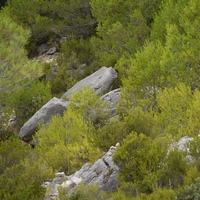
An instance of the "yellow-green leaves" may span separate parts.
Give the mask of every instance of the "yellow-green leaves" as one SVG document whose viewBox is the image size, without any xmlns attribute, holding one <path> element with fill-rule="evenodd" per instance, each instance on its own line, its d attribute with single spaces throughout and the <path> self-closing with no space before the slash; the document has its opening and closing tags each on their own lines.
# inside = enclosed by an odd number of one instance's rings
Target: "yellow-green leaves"
<svg viewBox="0 0 200 200">
<path fill-rule="evenodd" d="M 49 179 L 53 174 L 51 169 L 35 159 L 35 154 L 29 146 L 25 146 L 22 141 L 17 138 L 11 138 L 6 141 L 0 143 L 0 199 L 5 200 L 10 200 L 17 199 L 15 200 L 26 199 L 43 199 L 45 191 L 42 185 L 43 181 Z"/>
<path fill-rule="evenodd" d="M 84 163 L 89 162 L 93 162 L 97 159 L 99 150 L 90 143 L 88 142 L 88 138 L 91 137 L 91 128 L 81 115 L 77 112 L 76 112 L 69 108 L 65 113 L 63 117 L 59 116 L 54 116 L 50 123 L 40 129 L 36 134 L 35 138 L 37 142 L 36 150 L 38 151 L 39 160 L 40 159 L 50 167 L 51 167 L 55 170 L 59 170 L 64 171 L 69 174 L 80 168 Z"/>
<path fill-rule="evenodd" d="M 22 26 L 18 25 L 9 17 L 1 10 L 0 17 L 1 18 L 0 25 L 0 63 L 0 76 L 1 80 L 0 85 L 0 92 L 10 92 L 16 90 L 20 86 L 22 86 L 34 78 L 42 75 L 42 70 L 41 66 L 38 62 L 34 61 L 29 61 L 26 54 L 25 47 L 29 38 L 30 34 L 28 30 L 23 28 Z"/>
<path fill-rule="evenodd" d="M 168 145 L 165 138 L 158 138 L 154 140 L 147 136 L 143 134 L 139 134 L 132 132 L 124 139 L 122 145 L 118 148 L 116 153 L 113 158 L 116 163 L 120 165 L 120 172 L 121 180 L 127 182 L 131 182 L 135 185 L 133 189 L 137 190 L 137 189 L 142 191 L 147 192 L 156 184 L 156 174 L 163 164 L 164 157 L 166 156 L 167 148 Z"/>
</svg>

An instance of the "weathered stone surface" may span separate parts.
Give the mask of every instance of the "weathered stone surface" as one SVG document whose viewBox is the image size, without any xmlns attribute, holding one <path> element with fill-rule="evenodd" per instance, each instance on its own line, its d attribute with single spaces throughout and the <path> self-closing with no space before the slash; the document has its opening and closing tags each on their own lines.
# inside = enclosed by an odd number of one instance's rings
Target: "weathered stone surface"
<svg viewBox="0 0 200 200">
<path fill-rule="evenodd" d="M 57 52 L 57 51 L 56 47 L 53 47 L 49 49 L 46 54 L 48 55 L 52 55 Z"/>
<path fill-rule="evenodd" d="M 188 151 L 189 153 L 189 150 L 187 146 L 188 143 L 194 140 L 194 138 L 186 136 L 183 137 L 178 141 L 176 145 L 177 145 L 178 149 L 181 151 Z"/>
<path fill-rule="evenodd" d="M 187 145 L 188 143 L 194 140 L 194 138 L 186 136 L 182 137 L 178 142 L 172 142 L 169 148 L 169 151 L 174 150 L 176 148 L 178 148 L 179 151 L 185 151 L 189 152 L 189 149 Z"/>
<path fill-rule="evenodd" d="M 70 89 L 65 93 L 63 94 L 62 98 L 66 98 L 73 93 L 74 93 L 80 90 L 82 87 L 87 86 L 91 87 L 95 92 L 97 95 L 101 95 L 104 91 L 109 90 L 112 85 L 114 81 L 117 77 L 117 74 L 115 70 L 111 67 L 107 68 L 108 67 L 102 67 L 97 71 L 89 76 L 80 81 L 76 84 Z"/>
<path fill-rule="evenodd" d="M 20 138 L 25 141 L 28 141 L 32 139 L 32 136 L 35 132 L 38 125 L 40 121 L 43 121 L 45 123 L 49 122 L 52 116 L 58 114 L 63 114 L 64 111 L 69 103 L 69 102 L 62 99 L 59 99 L 55 97 L 48 102 L 38 111 L 24 124 L 20 130 L 19 135 Z"/>
<path fill-rule="evenodd" d="M 116 188 L 119 168 L 114 162 L 113 164 L 112 157 L 116 149 L 117 144 L 116 147 L 112 146 L 109 150 L 103 157 L 99 159 L 92 165 L 88 163 L 82 166 L 80 170 L 69 176 L 67 176 L 63 173 L 59 173 L 56 177 L 51 183 L 49 182 L 44 183 L 44 186 L 52 192 L 46 196 L 45 200 L 50 199 L 56 199 L 56 198 L 58 194 L 58 187 L 61 187 L 66 188 L 66 195 L 68 195 L 74 192 L 75 188 L 78 184 L 83 183 L 86 188 L 89 184 L 92 184 L 97 185 L 101 188 L 99 189 L 105 191 L 108 193 L 116 191 Z"/>
<path fill-rule="evenodd" d="M 53 98 L 38 111 L 23 125 L 18 134 L 21 139 L 25 141 L 28 141 L 32 139 L 32 135 L 34 134 L 37 127 L 40 121 L 42 121 L 45 123 L 49 122 L 52 116 L 56 114 L 62 114 L 69 102 L 62 99 L 54 98 Z M 62 98 L 64 98 L 70 95 L 70 94 L 79 90 L 84 86 L 89 86 L 94 89 L 96 94 L 99 95 L 104 91 L 110 88 L 114 81 L 117 77 L 117 74 L 112 67 L 109 68 L 103 67 L 91 75 L 82 80 L 75 85 L 62 96 Z M 108 95 L 104 97 L 105 101 L 109 101 L 108 100 L 109 97 L 111 101 L 115 102 L 114 94 L 118 92 L 113 92 L 113 97 L 110 96 L 112 95 Z"/>
<path fill-rule="evenodd" d="M 116 111 L 118 105 L 118 101 L 120 97 L 120 90 L 119 88 L 114 90 L 113 90 L 107 93 L 101 97 L 102 100 L 107 104 L 108 104 L 111 114 L 112 115 L 113 115 L 117 112 Z"/>
<path fill-rule="evenodd" d="M 113 90 L 103 95 L 101 98 L 105 103 L 111 103 L 116 105 L 119 99 L 120 95 L 120 88 Z"/>
</svg>

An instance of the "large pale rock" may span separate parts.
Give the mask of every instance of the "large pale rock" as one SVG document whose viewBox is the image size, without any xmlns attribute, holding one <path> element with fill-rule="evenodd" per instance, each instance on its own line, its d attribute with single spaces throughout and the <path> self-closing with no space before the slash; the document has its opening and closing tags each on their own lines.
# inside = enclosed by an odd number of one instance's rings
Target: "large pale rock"
<svg viewBox="0 0 200 200">
<path fill-rule="evenodd" d="M 85 86 L 89 86 L 90 87 L 94 90 L 97 95 L 101 95 L 104 91 L 109 90 L 112 85 L 114 81 L 117 77 L 117 74 L 115 70 L 111 67 L 107 68 L 108 67 L 102 67 L 97 71 L 89 76 L 80 81 L 76 84 L 70 89 L 65 93 L 63 94 L 62 98 L 66 98 L 72 94 L 78 91 Z"/>
<path fill-rule="evenodd" d="M 52 116 L 57 114 L 61 114 L 62 115 L 64 111 L 69 103 L 69 102 L 62 99 L 59 99 L 55 97 L 48 102 L 39 110 L 24 124 L 20 130 L 19 135 L 20 138 L 25 141 L 28 141 L 32 139 L 32 135 L 34 134 L 39 123 L 42 121 L 45 123 L 49 122 Z"/>
<path fill-rule="evenodd" d="M 77 185 L 81 183 L 83 183 L 85 187 L 86 187 L 91 184 L 100 186 L 99 187 L 100 191 L 105 191 L 108 193 L 116 191 L 117 187 L 116 188 L 118 175 L 119 168 L 112 160 L 113 155 L 116 150 L 116 146 L 112 146 L 109 150 L 103 157 L 99 159 L 92 165 L 88 163 L 82 166 L 80 170 L 69 176 L 67 176 L 63 173 L 58 173 L 53 181 L 44 183 L 44 186 L 48 188 L 46 189 L 52 192 L 47 195 L 45 199 L 46 200 L 53 199 L 57 199 L 58 193 L 58 188 L 61 187 L 66 188 L 66 195 L 69 195 L 74 192 Z"/>
</svg>

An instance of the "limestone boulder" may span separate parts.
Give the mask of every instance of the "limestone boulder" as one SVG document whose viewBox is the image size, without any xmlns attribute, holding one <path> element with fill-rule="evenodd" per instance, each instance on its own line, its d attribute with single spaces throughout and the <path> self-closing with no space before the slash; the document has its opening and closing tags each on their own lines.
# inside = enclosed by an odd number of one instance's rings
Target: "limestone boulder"
<svg viewBox="0 0 200 200">
<path fill-rule="evenodd" d="M 69 103 L 69 102 L 62 99 L 59 99 L 55 97 L 48 102 L 39 110 L 23 125 L 18 134 L 20 138 L 24 141 L 28 141 L 32 139 L 32 137 L 36 130 L 38 126 L 38 125 L 41 121 L 45 123 L 49 122 L 52 116 L 58 114 L 62 115 L 64 111 Z"/>
<path fill-rule="evenodd" d="M 61 98 L 65 99 L 66 98 L 72 94 L 78 91 L 84 87 L 88 87 L 87 86 L 93 89 L 97 95 L 100 95 L 107 90 L 110 89 L 113 83 L 117 77 L 117 73 L 112 67 L 106 68 L 108 67 L 102 67 L 97 71 L 80 81 L 71 88 L 66 92 L 63 94 Z"/>
</svg>

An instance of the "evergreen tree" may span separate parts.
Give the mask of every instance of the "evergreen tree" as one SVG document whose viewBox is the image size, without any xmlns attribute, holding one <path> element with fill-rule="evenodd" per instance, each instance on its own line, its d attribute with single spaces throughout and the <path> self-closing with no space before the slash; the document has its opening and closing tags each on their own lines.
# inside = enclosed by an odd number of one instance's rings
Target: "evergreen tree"
<svg viewBox="0 0 200 200">
<path fill-rule="evenodd" d="M 142 14 L 141 15 L 141 10 L 138 2 L 128 1 L 122 3 L 120 0 L 114 1 L 116 0 L 103 1 L 95 0 L 91 2 L 93 16 L 97 19 L 98 24 L 97 29 L 97 37 L 93 37 L 91 41 L 95 52 L 96 59 L 98 60 L 98 64 L 103 65 L 109 66 L 113 66 L 116 62 L 118 58 L 125 54 L 125 55 L 135 53 L 137 49 L 142 45 L 149 34 L 149 28 L 147 24 L 146 20 Z"/>
<path fill-rule="evenodd" d="M 25 29 L 21 26 L 17 25 L 10 17 L 8 17 L 2 10 L 0 14 L 1 19 L 0 26 L 0 54 L 0 75 L 1 79 L 0 86 L 0 93 L 14 92 L 18 88 L 28 83 L 36 77 L 41 76 L 42 72 L 42 68 L 37 61 L 28 61 L 27 55 L 24 47 L 27 43 L 30 33 L 27 29 Z M 0 98 L 3 99 L 3 97 Z"/>
<path fill-rule="evenodd" d="M 95 32 L 94 30 L 96 23 L 94 19 L 91 15 L 90 6 L 89 4 L 90 0 L 80 0 L 76 1 L 70 0 L 66 2 L 65 0 L 52 0 L 48 1 L 42 0 L 35 1 L 29 0 L 25 1 L 21 0 L 8 0 L 8 7 L 7 9 L 11 16 L 20 23 L 27 27 L 27 26 L 31 29 L 32 42 L 35 42 L 36 44 L 48 41 L 50 39 L 65 37 L 69 38 L 73 35 L 77 38 L 83 37 L 85 38 L 91 36 Z"/>
</svg>

